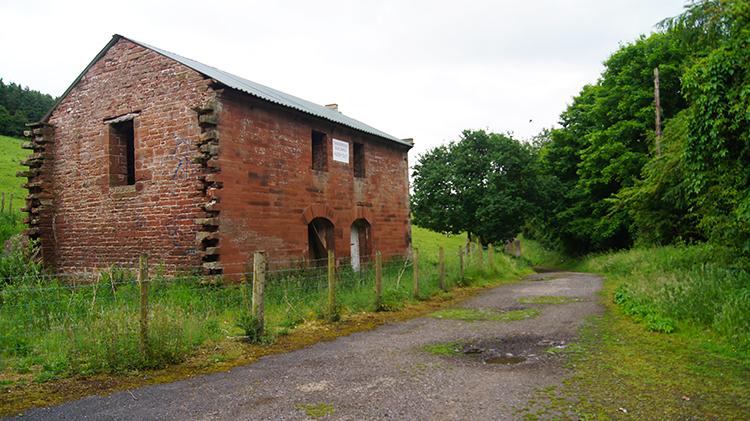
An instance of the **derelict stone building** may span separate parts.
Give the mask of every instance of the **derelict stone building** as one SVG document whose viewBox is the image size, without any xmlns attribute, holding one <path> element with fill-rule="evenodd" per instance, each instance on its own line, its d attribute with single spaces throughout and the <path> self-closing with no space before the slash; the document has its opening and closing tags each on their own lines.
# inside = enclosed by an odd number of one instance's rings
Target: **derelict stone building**
<svg viewBox="0 0 750 421">
<path fill-rule="evenodd" d="M 31 126 L 24 147 L 34 152 L 22 164 L 30 168 L 17 174 L 28 178 L 26 207 L 29 237 L 40 240 L 45 265 L 64 271 L 119 265 L 132 268 L 141 252 L 149 253 L 152 262 L 162 262 L 168 266 L 202 266 L 207 274 L 244 272 L 255 251 L 266 250 L 270 260 L 290 262 L 325 257 L 329 248 L 358 266 L 361 258 L 378 250 L 385 255 L 409 253 L 411 241 L 407 153 L 413 143 L 390 136 L 341 113 L 333 106 L 320 106 L 116 34 L 67 90 L 41 122 Z"/>
</svg>

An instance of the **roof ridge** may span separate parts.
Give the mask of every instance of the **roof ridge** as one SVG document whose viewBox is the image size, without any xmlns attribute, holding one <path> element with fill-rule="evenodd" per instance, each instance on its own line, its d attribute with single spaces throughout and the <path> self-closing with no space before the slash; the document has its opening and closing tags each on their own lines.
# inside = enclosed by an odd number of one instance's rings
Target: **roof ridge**
<svg viewBox="0 0 750 421">
<path fill-rule="evenodd" d="M 50 109 L 40 122 L 47 122 L 59 104 L 81 80 L 91 67 L 103 57 L 109 49 L 121 39 L 134 43 L 178 62 L 198 72 L 214 79 L 231 88 L 262 99 L 293 109 L 370 134 L 411 147 L 413 146 L 413 142 L 392 136 L 334 110 L 288 94 L 219 69 L 133 39 L 115 33 L 112 38 L 79 75 L 63 94 L 58 98 Z"/>
<path fill-rule="evenodd" d="M 329 108 L 280 91 L 219 69 L 179 55 L 121 35 L 115 35 L 172 59 L 231 88 L 262 99 L 349 127 L 367 133 L 406 145 L 410 147 L 414 144 L 385 133 L 355 119 Z"/>
</svg>

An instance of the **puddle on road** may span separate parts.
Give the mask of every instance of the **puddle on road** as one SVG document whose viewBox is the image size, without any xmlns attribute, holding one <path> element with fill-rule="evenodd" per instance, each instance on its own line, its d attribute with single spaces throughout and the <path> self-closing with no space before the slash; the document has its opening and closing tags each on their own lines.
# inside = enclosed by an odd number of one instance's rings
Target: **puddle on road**
<svg viewBox="0 0 750 421">
<path fill-rule="evenodd" d="M 521 357 L 511 357 L 504 356 L 500 357 L 496 357 L 488 359 L 484 361 L 487 364 L 498 364 L 509 365 L 518 364 L 526 361 L 528 359 Z"/>
</svg>

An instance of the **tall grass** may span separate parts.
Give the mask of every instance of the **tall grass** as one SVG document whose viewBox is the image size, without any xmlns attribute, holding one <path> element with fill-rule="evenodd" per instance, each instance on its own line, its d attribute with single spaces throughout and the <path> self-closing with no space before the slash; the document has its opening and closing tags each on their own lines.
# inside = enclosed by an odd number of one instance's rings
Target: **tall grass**
<svg viewBox="0 0 750 421">
<path fill-rule="evenodd" d="M 0 383 L 16 375 L 25 374 L 37 381 L 78 373 L 115 372 L 163 367 L 186 359 L 207 342 L 224 340 L 248 333 L 252 289 L 248 282 L 226 285 L 221 277 L 205 277 L 190 273 L 167 276 L 163 266 L 152 269 L 148 339 L 145 343 L 141 340 L 139 288 L 133 271 L 115 267 L 65 278 L 43 274 L 41 268 L 32 264 L 24 273 L 6 276 L 0 287 Z M 289 262 L 273 262 L 271 266 L 285 268 L 267 273 L 265 297 L 267 339 L 308 321 L 319 319 L 333 320 L 352 312 L 394 310 L 408 304 L 443 294 L 437 248 L 437 240 L 419 250 L 419 294 L 414 292 L 414 261 L 397 256 L 386 256 L 382 269 L 382 297 L 376 295 L 374 256 L 364 256 L 361 270 L 354 271 L 344 260 L 337 268 L 335 285 L 336 297 L 334 308 L 329 308 L 327 269 Z M 457 249 L 445 251 L 446 290 L 469 285 L 487 285 L 529 272 L 529 263 L 495 251 L 491 266 L 488 249 L 483 252 L 483 268 L 478 269 L 478 252 L 464 258 L 464 274 L 462 278 Z M 16 253 L 13 268 L 24 261 L 33 262 L 26 256 Z M 249 269 L 245 279 L 252 279 Z"/>
<path fill-rule="evenodd" d="M 25 227 L 23 223 L 23 217 L 21 213 L 16 211 L 11 212 L 0 213 L 0 245 L 4 245 L 13 235 L 21 233 Z"/>
<path fill-rule="evenodd" d="M 709 245 L 669 246 L 645 249 L 637 249 L 610 254 L 590 257 L 581 263 L 580 269 L 605 274 L 618 284 L 614 292 L 614 300 L 625 313 L 644 323 L 647 329 L 669 333 L 683 327 L 696 326 L 702 331 L 707 331 L 736 352 L 750 353 L 750 274 L 743 268 L 729 264 Z"/>
</svg>

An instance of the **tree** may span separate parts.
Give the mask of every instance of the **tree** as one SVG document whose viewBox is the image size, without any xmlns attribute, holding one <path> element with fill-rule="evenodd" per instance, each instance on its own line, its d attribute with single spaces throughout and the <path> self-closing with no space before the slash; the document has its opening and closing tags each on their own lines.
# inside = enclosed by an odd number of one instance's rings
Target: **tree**
<svg viewBox="0 0 750 421">
<path fill-rule="evenodd" d="M 687 140 L 687 120 L 690 111 L 685 109 L 671 120 L 666 122 L 661 142 L 662 156 L 654 155 L 644 167 L 642 173 L 642 178 L 636 181 L 635 185 L 621 189 L 616 196 L 616 208 L 627 209 L 634 222 L 636 240 L 643 245 L 663 245 L 686 241 L 704 241 L 705 237 L 698 228 L 699 219 L 695 209 L 696 199 L 690 188 L 688 172 L 686 167 L 684 151 Z"/>
<path fill-rule="evenodd" d="M 25 129 L 27 123 L 39 121 L 54 103 L 54 99 L 49 95 L 42 94 L 37 91 L 31 91 L 28 87 L 24 88 L 12 82 L 7 85 L 4 84 L 2 78 L 0 78 L 0 106 L 8 113 L 10 120 L 5 120 L 5 113 L 0 112 L 0 118 L 2 121 L 0 124 L 0 134 L 15 137 L 21 137 Z"/>
<path fill-rule="evenodd" d="M 682 15 L 665 23 L 675 30 L 682 30 L 683 38 L 713 47 L 685 73 L 683 88 L 690 105 L 687 139 L 684 152 L 690 186 L 697 199 L 697 207 L 700 219 L 699 225 L 708 237 L 727 245 L 746 256 L 750 254 L 750 111 L 750 15 L 750 3 L 746 0 L 723 0 L 719 1 L 703 1 L 695 4 Z"/>
<path fill-rule="evenodd" d="M 588 85 L 561 116 L 562 127 L 552 134 L 550 143 L 541 154 L 545 171 L 559 179 L 566 189 L 565 198 L 557 203 L 553 219 L 544 225 L 550 228 L 549 241 L 558 244 L 568 253 L 577 254 L 629 247 L 633 242 L 632 228 L 633 220 L 627 208 L 615 206 L 617 193 L 622 189 L 633 186 L 640 177 L 642 168 L 649 159 L 655 126 L 654 119 L 653 69 L 659 66 L 661 77 L 661 96 L 664 118 L 671 118 L 687 106 L 681 93 L 680 78 L 684 70 L 685 52 L 679 48 L 679 42 L 664 33 L 657 33 L 647 37 L 643 36 L 634 42 L 623 46 L 606 61 L 602 78 L 594 85 Z"/>
<path fill-rule="evenodd" d="M 3 135 L 12 136 L 11 134 L 15 129 L 15 123 L 11 114 L 6 110 L 4 106 L 0 105 L 0 134 Z"/>
<path fill-rule="evenodd" d="M 434 231 L 455 233 L 466 232 L 480 239 L 483 244 L 494 243 L 503 243 L 515 237 L 521 230 L 526 220 L 536 207 L 541 183 L 532 147 L 502 134 L 466 130 L 462 134 L 460 141 L 437 147 L 420 156 L 413 172 L 414 188 L 412 208 L 414 224 Z"/>
</svg>

